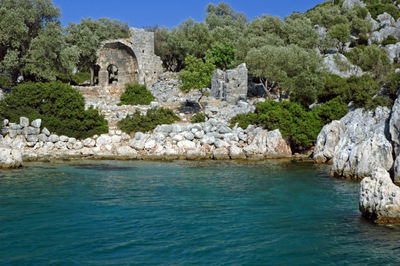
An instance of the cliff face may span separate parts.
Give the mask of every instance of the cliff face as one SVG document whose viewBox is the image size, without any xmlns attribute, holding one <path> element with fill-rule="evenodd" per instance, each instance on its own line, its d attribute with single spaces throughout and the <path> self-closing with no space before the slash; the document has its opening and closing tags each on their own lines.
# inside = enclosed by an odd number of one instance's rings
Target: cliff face
<svg viewBox="0 0 400 266">
<path fill-rule="evenodd" d="M 374 111 L 365 111 L 358 109 L 350 112 L 339 121 L 334 121 L 324 127 L 318 137 L 313 159 L 319 163 L 332 162 L 331 175 L 353 179 L 362 180 L 360 188 L 360 210 L 364 216 L 378 223 L 387 223 L 400 222 L 400 188 L 394 184 L 400 184 L 400 97 L 398 97 L 391 111 L 385 107 L 379 107 Z M 389 172 L 393 174 L 391 178 Z"/>
</svg>

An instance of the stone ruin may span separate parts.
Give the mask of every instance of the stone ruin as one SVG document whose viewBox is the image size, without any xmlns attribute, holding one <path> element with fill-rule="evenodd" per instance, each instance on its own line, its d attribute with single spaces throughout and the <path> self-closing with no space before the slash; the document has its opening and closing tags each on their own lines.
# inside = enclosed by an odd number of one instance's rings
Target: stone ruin
<svg viewBox="0 0 400 266">
<path fill-rule="evenodd" d="M 137 83 L 149 86 L 153 84 L 157 79 L 158 75 L 163 71 L 161 58 L 154 54 L 154 33 L 145 31 L 144 29 L 130 28 L 131 37 L 127 39 L 123 39 L 104 41 L 97 52 L 97 64 L 99 68 L 98 79 L 98 86 L 105 89 L 114 97 L 119 98 L 124 91 L 126 83 Z"/>
</svg>

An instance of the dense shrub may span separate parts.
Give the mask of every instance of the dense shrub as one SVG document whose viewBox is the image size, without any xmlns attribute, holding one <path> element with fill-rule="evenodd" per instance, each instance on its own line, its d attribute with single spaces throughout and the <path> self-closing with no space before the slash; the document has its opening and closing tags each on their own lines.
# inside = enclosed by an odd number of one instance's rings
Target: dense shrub
<svg viewBox="0 0 400 266">
<path fill-rule="evenodd" d="M 368 6 L 367 7 L 367 8 L 371 14 L 372 18 L 376 19 L 378 15 L 382 14 L 385 12 L 389 14 L 396 20 L 400 17 L 400 11 L 397 6 L 394 5 L 392 0 L 392 3 L 379 3 L 379 1 L 372 1 L 376 3 L 366 5 Z M 386 1 L 381 1 L 384 2 Z"/>
<path fill-rule="evenodd" d="M 348 106 L 343 100 L 340 96 L 339 96 L 317 107 L 313 110 L 317 115 L 320 119 L 320 120 L 323 125 L 327 124 L 334 120 L 337 120 L 341 118 L 348 113 Z"/>
<path fill-rule="evenodd" d="M 156 108 L 148 110 L 146 115 L 142 115 L 138 110 L 133 114 L 119 121 L 117 125 L 121 130 L 129 134 L 132 132 L 147 132 L 157 127 L 157 125 L 166 124 L 171 124 L 175 122 L 180 120 L 173 112 L 172 110 L 165 108 Z"/>
<path fill-rule="evenodd" d="M 147 90 L 145 85 L 133 84 L 126 84 L 126 88 L 125 92 L 121 95 L 119 105 L 149 105 L 155 98 L 150 91 Z"/>
<path fill-rule="evenodd" d="M 241 128 L 246 128 L 251 124 L 263 127 L 269 130 L 279 129 L 283 136 L 287 138 L 293 150 L 298 151 L 306 150 L 315 144 L 317 136 L 324 125 L 334 120 L 341 119 L 348 111 L 347 104 L 339 97 L 331 100 L 311 111 L 306 109 L 298 103 L 292 102 L 277 102 L 270 100 L 263 103 L 259 103 L 256 108 L 255 113 L 244 114 L 240 114 L 231 119 L 231 127 L 238 123 Z"/>
<path fill-rule="evenodd" d="M 250 125 L 256 125 L 258 120 L 258 116 L 254 113 L 250 113 L 246 114 L 239 114 L 234 117 L 230 120 L 230 126 L 233 127 L 237 124 L 235 123 L 239 124 L 237 125 L 243 129 L 245 129 Z"/>
<path fill-rule="evenodd" d="M 57 75 L 57 80 L 59 80 L 63 82 L 64 83 L 68 83 L 72 85 L 80 85 L 84 83 L 85 82 L 90 82 L 91 76 L 92 75 L 88 72 L 79 72 L 75 74 L 71 74 L 59 73 Z"/>
<path fill-rule="evenodd" d="M 9 76 L 0 74 L 0 88 L 10 88 L 11 84 L 11 80 Z"/>
<path fill-rule="evenodd" d="M 13 88 L 12 92 L 8 94 L 0 103 L 0 119 L 8 119 L 12 122 L 19 122 L 19 118 L 22 116 L 28 117 L 31 121 L 41 117 L 43 126 L 47 128 L 52 132 L 63 135 L 80 139 L 108 132 L 108 125 L 103 116 L 99 115 L 98 111 L 92 108 L 85 111 L 85 105 L 83 96 L 78 91 L 67 84 L 59 82 L 41 83 L 26 83 Z"/>
<path fill-rule="evenodd" d="M 379 92 L 380 86 L 373 78 L 368 75 L 364 75 L 361 77 L 352 76 L 352 77 L 346 79 L 336 75 L 329 75 L 325 84 L 324 88 L 318 96 L 318 101 L 322 103 L 326 102 L 335 98 L 339 96 L 347 104 L 351 102 L 358 108 L 367 108 L 375 95 Z"/>
<path fill-rule="evenodd" d="M 361 67 L 363 71 L 367 71 L 373 74 L 376 79 L 381 80 L 385 77 L 385 75 L 389 72 L 391 67 L 389 58 L 386 50 L 380 48 L 376 45 L 372 45 L 370 46 L 358 46 L 352 49 L 349 53 L 345 53 L 346 56 L 352 63 Z"/>
<path fill-rule="evenodd" d="M 383 45 L 396 44 L 398 42 L 399 42 L 393 35 L 389 35 L 388 37 L 383 40 L 381 44 Z"/>
<path fill-rule="evenodd" d="M 191 119 L 191 123 L 198 123 L 205 122 L 205 115 L 202 113 L 197 113 L 193 115 Z"/>
<path fill-rule="evenodd" d="M 190 55 L 188 55 L 185 60 L 186 67 L 179 73 L 179 77 L 181 84 L 181 90 L 188 92 L 192 89 L 198 89 L 209 88 L 211 84 L 211 80 L 215 67 L 212 63 L 208 62 L 204 62 L 202 59 L 196 58 Z"/>
</svg>

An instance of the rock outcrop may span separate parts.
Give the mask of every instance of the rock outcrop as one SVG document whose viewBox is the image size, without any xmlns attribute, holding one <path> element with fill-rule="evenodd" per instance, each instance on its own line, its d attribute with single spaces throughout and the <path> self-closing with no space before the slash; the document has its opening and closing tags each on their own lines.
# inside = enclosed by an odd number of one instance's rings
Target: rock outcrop
<svg viewBox="0 0 400 266">
<path fill-rule="evenodd" d="M 365 3 L 360 0 L 345 0 L 342 5 L 343 8 L 351 8 L 351 9 L 357 6 L 365 7 L 366 5 Z"/>
<path fill-rule="evenodd" d="M 362 76 L 364 73 L 360 67 L 352 64 L 351 63 L 345 56 L 339 53 L 335 53 L 337 54 L 330 54 L 324 57 L 323 62 L 325 66 L 327 72 L 331 73 L 332 74 L 338 75 L 343 78 L 348 78 L 353 75 L 358 76 Z M 338 64 L 338 61 L 340 61 L 340 64 Z"/>
<path fill-rule="evenodd" d="M 359 197 L 359 208 L 363 215 L 365 217 L 377 223 L 385 224 L 390 223 L 400 223 L 400 187 L 394 185 L 388 172 L 382 168 L 377 168 L 368 176 L 363 179 L 360 186 Z"/>
<path fill-rule="evenodd" d="M 237 67 L 237 68 L 225 71 L 220 70 L 216 70 L 213 77 L 211 81 L 211 95 L 217 99 L 221 99 L 227 101 L 228 103 L 235 104 L 238 100 L 247 98 L 248 86 L 248 71 L 246 66 L 247 65 L 243 63 Z"/>
<path fill-rule="evenodd" d="M 16 149 L 13 149 L 5 147 L 0 147 L 0 169 L 8 169 L 17 168 L 21 166 L 22 166 L 22 156 L 20 151 Z"/>
<path fill-rule="evenodd" d="M 335 148 L 339 142 L 340 137 L 343 133 L 343 129 L 340 124 L 340 121 L 333 121 L 329 124 L 325 125 L 318 136 L 313 156 L 314 160 L 318 163 L 324 163 L 330 161 L 333 157 Z"/>
<path fill-rule="evenodd" d="M 353 179 L 361 179 L 366 176 L 369 176 L 375 168 L 380 167 L 388 171 L 392 168 L 394 160 L 392 154 L 393 149 L 388 132 L 390 112 L 387 108 L 378 107 L 375 111 L 366 111 L 359 109 L 350 112 L 339 121 L 335 121 L 325 127 L 318 136 L 317 145 L 315 149 L 314 158 L 316 162 L 325 162 L 332 159 L 332 165 L 331 174 L 337 176 L 342 176 Z"/>
</svg>

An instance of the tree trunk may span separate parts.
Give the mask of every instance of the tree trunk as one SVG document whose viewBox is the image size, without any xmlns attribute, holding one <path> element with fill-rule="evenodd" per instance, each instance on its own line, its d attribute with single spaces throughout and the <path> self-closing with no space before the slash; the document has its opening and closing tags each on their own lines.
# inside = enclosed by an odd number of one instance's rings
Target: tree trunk
<svg viewBox="0 0 400 266">
<path fill-rule="evenodd" d="M 92 66 L 89 66 L 90 73 L 91 77 L 90 80 L 90 85 L 93 86 L 94 86 L 94 66 L 90 65 Z"/>
</svg>

